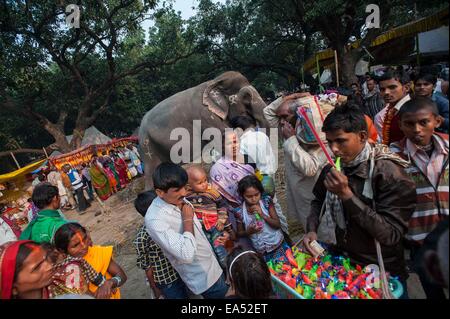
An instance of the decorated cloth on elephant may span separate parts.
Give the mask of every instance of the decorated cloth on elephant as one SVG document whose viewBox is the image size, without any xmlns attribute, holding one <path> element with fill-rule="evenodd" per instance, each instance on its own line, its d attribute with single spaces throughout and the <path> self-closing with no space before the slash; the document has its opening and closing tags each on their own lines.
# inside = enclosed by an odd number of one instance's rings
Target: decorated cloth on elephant
<svg viewBox="0 0 450 319">
<path fill-rule="evenodd" d="M 92 182 L 93 186 L 101 200 L 107 200 L 111 195 L 111 187 L 108 180 L 108 177 L 101 168 L 96 165 L 98 164 L 93 164 L 89 170 L 90 176 L 91 174 Z"/>
</svg>

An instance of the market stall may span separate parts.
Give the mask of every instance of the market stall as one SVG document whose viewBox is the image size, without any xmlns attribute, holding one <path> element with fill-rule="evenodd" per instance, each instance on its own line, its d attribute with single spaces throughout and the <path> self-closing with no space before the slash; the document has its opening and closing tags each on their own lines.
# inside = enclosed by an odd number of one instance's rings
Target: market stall
<svg viewBox="0 0 450 319">
<path fill-rule="evenodd" d="M 421 56 L 423 48 L 423 36 L 420 36 L 429 31 L 438 29 L 444 26 L 448 26 L 449 10 L 450 9 L 446 8 L 431 16 L 417 20 L 387 31 L 376 38 L 368 49 L 375 58 L 376 63 L 390 62 L 392 63 L 402 57 L 408 57 L 412 54 Z M 335 61 L 335 54 L 334 50 L 330 48 L 316 53 L 303 64 L 303 72 L 317 72 L 317 68 L 333 68 Z M 350 45 L 354 48 L 359 47 L 361 41 L 357 41 Z M 448 39 L 448 33 L 441 35 L 440 38 L 444 37 Z M 432 42 L 437 42 L 435 37 Z"/>
</svg>

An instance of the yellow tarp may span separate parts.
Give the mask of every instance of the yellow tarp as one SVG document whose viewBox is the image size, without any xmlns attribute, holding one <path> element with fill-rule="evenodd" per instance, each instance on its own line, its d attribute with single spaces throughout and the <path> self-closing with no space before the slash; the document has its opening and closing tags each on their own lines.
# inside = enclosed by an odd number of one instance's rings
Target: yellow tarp
<svg viewBox="0 0 450 319">
<path fill-rule="evenodd" d="M 449 7 L 431 16 L 417 20 L 390 30 L 380 35 L 371 43 L 371 47 L 375 47 L 383 44 L 391 40 L 420 33 L 429 31 L 440 27 L 448 23 Z M 316 54 L 305 62 L 303 66 L 305 72 L 315 68 L 316 68 L 316 60 L 320 62 L 324 60 L 333 59 L 334 57 L 334 50 L 328 49 L 316 53 Z M 352 48 L 356 48 L 360 45 L 360 40 L 352 44 Z"/>
<path fill-rule="evenodd" d="M 1 175 L 0 176 L 0 183 L 2 183 L 12 179 L 14 179 L 23 175 L 25 175 L 33 171 L 42 165 L 46 160 L 47 159 L 43 159 L 29 165 L 13 172 Z"/>
</svg>

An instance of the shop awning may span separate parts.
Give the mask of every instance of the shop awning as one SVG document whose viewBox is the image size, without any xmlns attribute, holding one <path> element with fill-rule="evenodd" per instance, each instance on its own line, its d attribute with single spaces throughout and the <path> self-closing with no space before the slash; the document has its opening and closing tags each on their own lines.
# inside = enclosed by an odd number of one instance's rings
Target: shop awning
<svg viewBox="0 0 450 319">
<path fill-rule="evenodd" d="M 0 175 L 0 183 L 3 183 L 16 178 L 24 176 L 32 172 L 41 166 L 46 162 L 46 159 L 43 159 L 29 165 L 20 169 L 6 174 Z"/>
<path fill-rule="evenodd" d="M 384 44 L 389 41 L 400 38 L 414 35 L 420 33 L 429 31 L 440 27 L 444 25 L 448 25 L 449 9 L 448 7 L 431 16 L 414 21 L 390 30 L 377 37 L 372 43 L 370 47 L 373 48 Z M 313 69 L 316 67 L 317 61 L 321 64 L 327 60 L 334 59 L 334 50 L 329 49 L 318 52 L 304 63 L 303 67 L 305 72 Z M 357 48 L 360 44 L 360 40 L 352 44 L 352 47 Z"/>
</svg>

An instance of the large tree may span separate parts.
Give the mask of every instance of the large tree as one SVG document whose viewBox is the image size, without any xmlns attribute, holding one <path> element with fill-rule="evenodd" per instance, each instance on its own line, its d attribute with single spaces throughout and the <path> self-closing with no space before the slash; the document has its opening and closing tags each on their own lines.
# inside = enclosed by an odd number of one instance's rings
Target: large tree
<svg viewBox="0 0 450 319">
<path fill-rule="evenodd" d="M 317 32 L 326 40 L 328 47 L 337 51 L 341 83 L 348 86 L 356 80 L 355 69 L 356 64 L 366 53 L 365 48 L 369 48 L 373 40 L 383 32 L 393 27 L 412 21 L 417 18 L 425 16 L 448 4 L 433 0 L 406 1 L 402 0 L 380 0 L 376 1 L 356 0 L 321 0 L 315 1 L 293 0 L 260 0 L 268 10 L 280 13 L 286 21 L 298 24 L 306 34 Z M 380 28 L 365 28 L 366 21 L 372 11 L 366 12 L 368 4 L 375 4 L 379 7 Z M 357 47 L 351 46 L 352 42 L 358 42 Z"/>
<path fill-rule="evenodd" d="M 356 80 L 355 71 L 356 64 L 366 53 L 374 39 L 383 32 L 391 28 L 430 14 L 448 4 L 435 0 L 419 0 L 415 1 L 393 0 L 364 1 L 360 0 L 319 0 L 315 1 L 293 0 L 242 0 L 230 1 L 225 4 L 218 4 L 210 0 L 201 0 L 197 17 L 199 29 L 211 55 L 218 63 L 241 69 L 249 73 L 272 71 L 287 79 L 301 80 L 300 66 L 318 50 L 329 47 L 337 51 L 341 83 L 348 86 Z M 366 9 L 369 4 L 378 4 L 380 16 L 380 28 L 365 28 L 366 20 L 370 14 Z M 351 46 L 356 42 L 358 46 Z"/>
<path fill-rule="evenodd" d="M 192 55 L 190 48 L 183 51 L 184 56 L 179 55 L 179 50 L 163 53 L 149 49 L 145 51 L 142 39 L 142 22 L 149 17 L 149 10 L 156 6 L 156 0 L 140 1 L 136 0 L 76 1 L 81 11 L 79 28 L 69 28 L 66 24 L 66 1 L 34 1 L 30 0 L 12 1 L 2 0 L 0 13 L 1 47 L 0 56 L 3 68 L 0 85 L 0 110 L 13 115 L 18 115 L 43 128 L 54 138 L 54 148 L 64 152 L 68 152 L 80 146 L 85 130 L 95 122 L 100 115 L 105 113 L 117 96 L 117 86 L 123 81 L 145 70 L 154 70 L 162 66 L 174 63 L 185 56 Z M 67 126 L 72 127 L 73 138 L 69 144 L 66 139 Z M 131 54 L 141 49 L 143 54 Z M 68 118 L 73 118 L 73 123 L 67 123 Z"/>
</svg>

